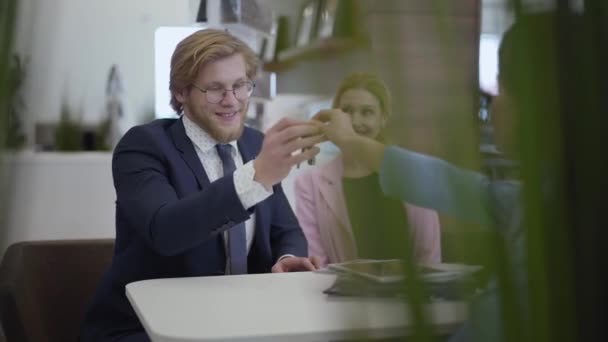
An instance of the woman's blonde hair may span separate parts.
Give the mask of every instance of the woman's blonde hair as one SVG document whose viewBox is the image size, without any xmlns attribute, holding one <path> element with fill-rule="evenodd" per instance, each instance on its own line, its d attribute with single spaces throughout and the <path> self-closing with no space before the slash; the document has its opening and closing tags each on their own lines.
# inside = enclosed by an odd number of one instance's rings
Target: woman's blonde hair
<svg viewBox="0 0 608 342">
<path fill-rule="evenodd" d="M 171 58 L 170 71 L 170 79 L 169 88 L 171 92 L 170 106 L 179 114 L 183 111 L 183 105 L 176 98 L 175 94 L 189 88 L 197 77 L 201 69 L 208 63 L 216 61 L 236 54 L 240 54 L 244 57 L 246 65 L 246 75 L 251 81 L 255 78 L 259 64 L 259 60 L 253 51 L 241 40 L 226 31 L 214 29 L 204 29 L 194 33 L 182 40 L 177 46 Z"/>
<path fill-rule="evenodd" d="M 377 75 L 367 72 L 356 72 L 349 75 L 343 79 L 334 97 L 332 108 L 338 108 L 343 93 L 352 89 L 359 89 L 367 91 L 371 94 L 378 100 L 382 114 L 385 120 L 388 120 L 391 114 L 391 97 L 387 86 Z M 376 139 L 378 141 L 387 143 L 387 137 L 385 129 L 382 129 Z"/>
<path fill-rule="evenodd" d="M 385 119 L 389 119 L 391 112 L 391 97 L 387 86 L 377 75 L 367 72 L 355 72 L 345 77 L 342 81 L 334 97 L 332 105 L 333 109 L 339 106 L 341 97 L 346 90 L 357 89 L 361 89 L 367 91 L 373 95 L 378 101 Z"/>
</svg>

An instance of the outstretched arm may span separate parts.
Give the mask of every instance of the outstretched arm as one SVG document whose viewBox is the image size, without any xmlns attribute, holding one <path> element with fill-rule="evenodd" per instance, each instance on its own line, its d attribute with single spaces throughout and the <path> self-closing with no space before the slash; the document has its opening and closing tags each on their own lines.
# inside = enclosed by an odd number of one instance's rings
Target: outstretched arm
<svg viewBox="0 0 608 342">
<path fill-rule="evenodd" d="M 319 122 L 327 139 L 333 142 L 341 149 L 343 153 L 362 162 L 367 167 L 380 173 L 380 180 L 382 188 L 385 194 L 397 197 L 404 201 L 419 206 L 434 209 L 441 213 L 485 225 L 492 222 L 491 214 L 488 208 L 488 180 L 484 175 L 471 171 L 460 169 L 440 159 L 406 150 L 395 146 L 388 146 L 369 138 L 358 135 L 353 129 L 348 115 L 339 109 L 320 111 L 313 119 Z"/>
</svg>

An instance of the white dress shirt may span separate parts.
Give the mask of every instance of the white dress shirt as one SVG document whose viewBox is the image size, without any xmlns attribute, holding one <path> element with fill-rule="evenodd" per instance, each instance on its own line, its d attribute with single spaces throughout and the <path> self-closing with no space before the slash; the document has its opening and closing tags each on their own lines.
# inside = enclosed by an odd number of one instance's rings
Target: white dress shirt
<svg viewBox="0 0 608 342">
<path fill-rule="evenodd" d="M 264 186 L 254 180 L 255 171 L 252 160 L 244 164 L 236 141 L 229 142 L 233 147 L 232 152 L 236 167 L 233 178 L 236 192 L 244 208 L 248 209 L 272 195 L 272 189 L 268 192 Z M 186 134 L 193 144 L 204 169 L 210 182 L 212 182 L 223 177 L 223 165 L 215 146 L 219 143 L 185 115 L 182 115 L 183 122 Z M 255 214 L 252 214 L 249 219 L 245 222 L 246 236 L 247 252 L 250 251 L 254 236 L 255 230 Z M 227 230 L 224 234 L 225 247 L 227 242 Z"/>
</svg>

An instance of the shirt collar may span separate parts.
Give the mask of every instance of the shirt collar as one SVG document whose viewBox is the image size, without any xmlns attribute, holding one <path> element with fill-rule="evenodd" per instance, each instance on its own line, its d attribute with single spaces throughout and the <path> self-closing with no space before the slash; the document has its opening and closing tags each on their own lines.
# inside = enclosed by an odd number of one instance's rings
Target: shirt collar
<svg viewBox="0 0 608 342">
<path fill-rule="evenodd" d="M 219 143 L 212 137 L 203 129 L 197 124 L 190 119 L 184 114 L 182 118 L 186 134 L 193 144 L 200 149 L 203 153 L 207 153 L 211 150 Z M 228 143 L 233 146 L 233 153 L 239 150 L 238 149 L 237 141 L 235 140 Z"/>
</svg>

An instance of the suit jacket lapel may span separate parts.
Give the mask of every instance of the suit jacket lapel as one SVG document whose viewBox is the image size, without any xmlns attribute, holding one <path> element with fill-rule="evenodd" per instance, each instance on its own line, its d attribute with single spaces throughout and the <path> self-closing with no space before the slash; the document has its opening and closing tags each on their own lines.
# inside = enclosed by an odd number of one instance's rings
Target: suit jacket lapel
<svg viewBox="0 0 608 342">
<path fill-rule="evenodd" d="M 318 173 L 319 181 L 319 190 L 323 198 L 341 225 L 346 228 L 352 235 L 352 231 L 343 193 L 342 184 L 342 179 L 343 167 L 341 157 L 338 157 L 322 166 L 324 168 Z"/>
<path fill-rule="evenodd" d="M 241 136 L 237 142 L 238 148 L 242 158 L 244 164 L 248 162 L 257 156 L 256 153 L 254 146 L 248 141 L 247 142 L 248 134 L 247 129 L 246 127 Z"/>
<path fill-rule="evenodd" d="M 198 183 L 201 188 L 210 182 L 205 171 L 190 139 L 187 137 L 183 123 L 181 119 L 179 119 L 171 126 L 170 131 L 176 148 L 181 152 L 181 156 L 185 162 L 193 172 L 196 178 Z"/>
</svg>

